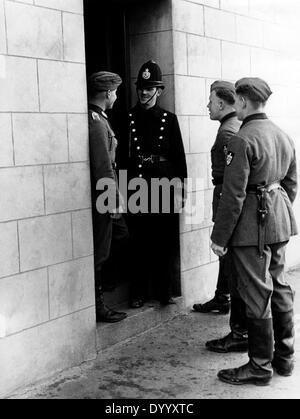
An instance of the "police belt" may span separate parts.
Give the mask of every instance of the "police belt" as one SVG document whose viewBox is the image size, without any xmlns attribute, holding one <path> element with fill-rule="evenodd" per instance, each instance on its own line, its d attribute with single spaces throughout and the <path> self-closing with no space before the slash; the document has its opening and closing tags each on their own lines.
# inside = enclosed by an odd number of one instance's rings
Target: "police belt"
<svg viewBox="0 0 300 419">
<path fill-rule="evenodd" d="M 259 255 L 262 259 L 263 256 L 265 240 L 265 234 L 266 220 L 268 215 L 267 200 L 267 194 L 273 190 L 281 188 L 280 182 L 276 181 L 266 185 L 248 185 L 246 189 L 246 193 L 254 193 L 257 195 L 258 203 L 257 215 L 258 229 L 258 247 Z"/>
<path fill-rule="evenodd" d="M 167 162 L 168 160 L 166 156 L 164 155 L 154 155 L 152 154 L 147 156 L 141 155 L 137 156 L 137 159 L 140 164 L 149 163 L 153 164 L 161 162 Z"/>
</svg>

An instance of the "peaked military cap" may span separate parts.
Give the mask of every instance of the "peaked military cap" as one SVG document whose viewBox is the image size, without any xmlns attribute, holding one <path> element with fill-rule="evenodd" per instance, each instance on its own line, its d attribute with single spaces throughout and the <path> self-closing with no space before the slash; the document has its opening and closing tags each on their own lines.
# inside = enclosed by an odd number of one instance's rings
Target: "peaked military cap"
<svg viewBox="0 0 300 419">
<path fill-rule="evenodd" d="M 220 80 L 218 80 L 211 84 L 210 91 L 211 92 L 217 89 L 223 89 L 227 90 L 234 95 L 235 95 L 235 87 L 233 83 L 226 81 Z"/>
<path fill-rule="evenodd" d="M 99 71 L 101 72 L 94 73 L 89 77 L 88 82 L 88 86 L 89 92 L 94 93 L 104 91 L 112 90 L 116 90 L 118 86 L 122 83 L 122 79 L 121 78 L 118 74 L 105 71 Z"/>
<path fill-rule="evenodd" d="M 155 61 L 151 60 L 142 65 L 142 66 L 139 71 L 138 75 L 137 82 L 136 81 L 137 88 L 146 88 L 159 87 L 163 89 L 165 88 L 164 84 L 162 80 L 162 74 L 161 70 L 159 66 Z"/>
<path fill-rule="evenodd" d="M 263 102 L 267 101 L 272 92 L 268 84 L 263 80 L 259 78 L 254 78 L 249 77 L 247 78 L 243 78 L 237 81 L 235 84 L 236 93 L 240 94 L 244 94 L 251 100 L 256 101 Z"/>
</svg>

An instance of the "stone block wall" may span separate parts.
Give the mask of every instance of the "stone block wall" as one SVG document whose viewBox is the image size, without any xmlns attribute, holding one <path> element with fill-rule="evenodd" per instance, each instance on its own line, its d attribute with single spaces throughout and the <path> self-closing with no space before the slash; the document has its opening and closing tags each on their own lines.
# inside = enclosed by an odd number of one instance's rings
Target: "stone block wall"
<svg viewBox="0 0 300 419">
<path fill-rule="evenodd" d="M 76 365 L 95 356 L 95 327 L 93 253 L 88 152 L 88 136 L 83 15 L 83 0 L 0 0 L 0 191 L 0 396 L 71 366 Z"/>
</svg>

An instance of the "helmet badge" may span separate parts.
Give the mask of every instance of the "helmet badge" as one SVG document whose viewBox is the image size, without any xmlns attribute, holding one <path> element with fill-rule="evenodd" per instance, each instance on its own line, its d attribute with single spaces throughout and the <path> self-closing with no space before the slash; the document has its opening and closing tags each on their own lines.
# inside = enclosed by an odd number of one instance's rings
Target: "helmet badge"
<svg viewBox="0 0 300 419">
<path fill-rule="evenodd" d="M 144 72 L 143 71 L 142 76 L 144 80 L 148 80 L 150 78 L 151 74 L 152 73 L 150 73 L 148 68 L 146 68 Z"/>
</svg>

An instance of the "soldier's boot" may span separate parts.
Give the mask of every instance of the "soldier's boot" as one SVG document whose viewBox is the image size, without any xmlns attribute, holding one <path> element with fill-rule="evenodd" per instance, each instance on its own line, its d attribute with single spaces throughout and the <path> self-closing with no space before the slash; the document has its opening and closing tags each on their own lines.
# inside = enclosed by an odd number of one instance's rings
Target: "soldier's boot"
<svg viewBox="0 0 300 419">
<path fill-rule="evenodd" d="M 275 345 L 274 357 L 273 358 L 272 365 L 275 371 L 280 375 L 284 376 L 288 376 L 292 375 L 294 367 L 294 331 L 293 310 L 285 313 L 281 312 L 273 312 L 273 325 Z"/>
<path fill-rule="evenodd" d="M 118 322 L 126 318 L 127 317 L 127 313 L 123 312 L 119 312 L 112 309 L 108 307 L 104 304 L 102 288 L 98 285 L 96 288 L 96 321 L 99 322 L 104 322 L 113 323 Z"/>
<path fill-rule="evenodd" d="M 218 374 L 218 378 L 223 382 L 235 385 L 252 384 L 263 386 L 269 384 L 273 375 L 273 371 L 271 362 L 273 357 L 273 334 L 272 319 L 248 319 L 249 358 L 249 362 L 248 363 L 237 368 L 221 370 Z"/>
<path fill-rule="evenodd" d="M 248 329 L 245 304 L 242 299 L 236 297 L 232 297 L 231 302 L 230 325 L 231 331 L 229 334 L 222 338 L 209 341 L 206 344 L 206 348 L 211 351 L 220 353 L 237 352 L 248 352 Z"/>
<path fill-rule="evenodd" d="M 215 295 L 212 299 L 207 302 L 203 304 L 194 304 L 193 306 L 193 310 L 197 312 L 203 313 L 216 312 L 220 314 L 228 314 L 230 309 L 230 295 L 225 294 L 221 295 L 215 294 Z"/>
</svg>

